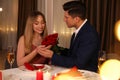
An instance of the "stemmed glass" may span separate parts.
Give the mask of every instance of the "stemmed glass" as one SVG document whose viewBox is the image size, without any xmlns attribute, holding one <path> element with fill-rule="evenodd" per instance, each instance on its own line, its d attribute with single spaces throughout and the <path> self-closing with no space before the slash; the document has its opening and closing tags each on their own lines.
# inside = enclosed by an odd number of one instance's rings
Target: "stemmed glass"
<svg viewBox="0 0 120 80">
<path fill-rule="evenodd" d="M 100 70 L 101 65 L 106 61 L 106 56 L 107 58 L 106 51 L 102 50 L 100 51 L 99 51 L 98 64 L 98 69 Z"/>
<path fill-rule="evenodd" d="M 15 60 L 15 55 L 14 50 L 12 46 L 9 46 L 8 49 L 7 54 L 7 58 L 9 65 L 10 63 L 10 68 L 12 68 L 12 66 Z"/>
</svg>

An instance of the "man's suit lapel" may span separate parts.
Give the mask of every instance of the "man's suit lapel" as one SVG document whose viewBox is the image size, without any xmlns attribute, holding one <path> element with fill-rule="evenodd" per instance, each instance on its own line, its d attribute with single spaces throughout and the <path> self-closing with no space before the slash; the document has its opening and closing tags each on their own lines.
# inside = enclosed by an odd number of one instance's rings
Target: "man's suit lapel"
<svg viewBox="0 0 120 80">
<path fill-rule="evenodd" d="M 79 31 L 77 35 L 76 34 L 76 38 L 75 36 L 74 39 L 72 34 L 71 41 L 70 48 L 71 50 L 74 46 L 77 41 L 78 43 L 77 38 L 81 37 L 80 36 L 80 35 L 87 26 L 86 27 L 87 22 L 86 22 Z"/>
<path fill-rule="evenodd" d="M 71 49 L 74 42 L 75 33 L 74 32 L 71 38 L 71 40 L 70 49 Z"/>
<path fill-rule="evenodd" d="M 77 34 L 75 38 L 75 34 L 73 34 L 71 40 L 70 48 L 72 49 L 73 48 L 78 37 L 78 36 Z"/>
</svg>

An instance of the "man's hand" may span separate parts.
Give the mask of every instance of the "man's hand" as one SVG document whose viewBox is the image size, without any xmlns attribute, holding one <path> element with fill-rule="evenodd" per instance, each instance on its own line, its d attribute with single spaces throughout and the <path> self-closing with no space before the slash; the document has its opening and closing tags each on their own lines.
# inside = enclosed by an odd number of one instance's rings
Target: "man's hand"
<svg viewBox="0 0 120 80">
<path fill-rule="evenodd" d="M 45 47 L 48 49 L 51 49 L 52 45 L 49 45 Z"/>
<path fill-rule="evenodd" d="M 52 58 L 53 54 L 53 51 L 49 50 L 51 47 L 51 45 L 50 45 L 46 47 L 45 46 L 41 46 L 37 47 L 37 53 L 38 53 L 43 56 L 48 58 Z"/>
</svg>

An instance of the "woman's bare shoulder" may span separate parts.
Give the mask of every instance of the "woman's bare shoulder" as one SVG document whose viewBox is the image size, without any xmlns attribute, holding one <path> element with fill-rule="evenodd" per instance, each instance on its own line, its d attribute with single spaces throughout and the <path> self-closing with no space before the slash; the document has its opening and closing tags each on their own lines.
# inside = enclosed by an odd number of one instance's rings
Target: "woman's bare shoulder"
<svg viewBox="0 0 120 80">
<path fill-rule="evenodd" d="M 24 41 L 24 36 L 23 35 L 19 38 L 19 42 L 23 41 L 22 42 Z"/>
</svg>

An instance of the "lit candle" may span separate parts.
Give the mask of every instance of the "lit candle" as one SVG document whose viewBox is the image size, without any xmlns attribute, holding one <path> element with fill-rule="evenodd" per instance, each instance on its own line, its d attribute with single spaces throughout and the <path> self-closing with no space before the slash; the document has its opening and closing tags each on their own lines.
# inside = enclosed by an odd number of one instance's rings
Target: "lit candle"
<svg viewBox="0 0 120 80">
<path fill-rule="evenodd" d="M 2 80 L 2 72 L 0 72 L 0 80 Z"/>
<path fill-rule="evenodd" d="M 43 72 L 40 70 L 38 70 L 36 74 L 37 74 L 36 79 L 37 80 L 43 80 Z"/>
<path fill-rule="evenodd" d="M 54 80 L 55 76 L 53 74 L 52 79 L 53 80 Z"/>
<path fill-rule="evenodd" d="M 51 80 L 51 76 L 50 72 L 46 71 L 48 72 L 46 72 L 42 75 L 44 75 L 44 80 Z"/>
</svg>

